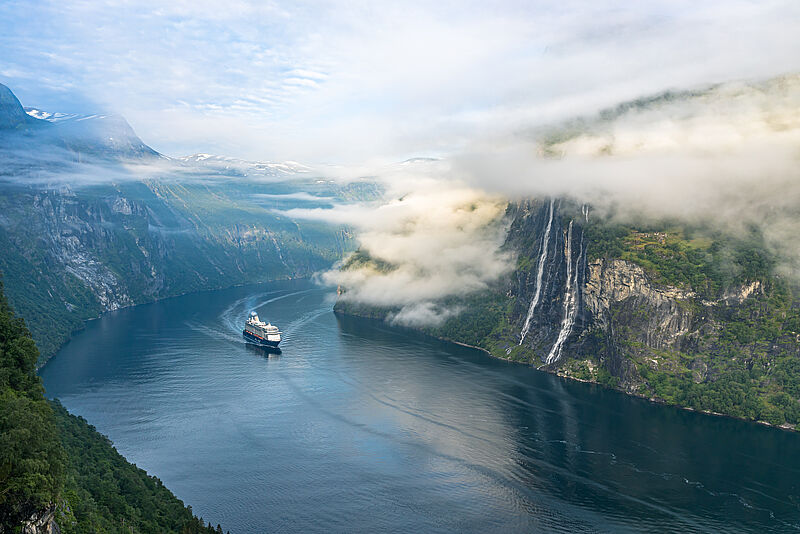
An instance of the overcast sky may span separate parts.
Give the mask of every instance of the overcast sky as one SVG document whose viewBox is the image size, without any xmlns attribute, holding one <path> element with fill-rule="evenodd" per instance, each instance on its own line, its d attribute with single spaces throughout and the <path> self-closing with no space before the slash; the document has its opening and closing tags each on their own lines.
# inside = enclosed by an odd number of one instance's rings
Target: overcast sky
<svg viewBox="0 0 800 534">
<path fill-rule="evenodd" d="M 796 0 L 654 1 L 620 1 L 438 2 L 269 2 L 190 0 L 3 0 L 0 4 L 0 82 L 9 86 L 26 105 L 53 111 L 85 113 L 110 110 L 123 114 L 147 143 L 170 156 L 206 152 L 256 159 L 351 163 L 429 155 L 445 155 L 480 137 L 553 121 L 668 88 L 681 88 L 734 79 L 763 78 L 800 70 L 800 3 Z"/>
</svg>

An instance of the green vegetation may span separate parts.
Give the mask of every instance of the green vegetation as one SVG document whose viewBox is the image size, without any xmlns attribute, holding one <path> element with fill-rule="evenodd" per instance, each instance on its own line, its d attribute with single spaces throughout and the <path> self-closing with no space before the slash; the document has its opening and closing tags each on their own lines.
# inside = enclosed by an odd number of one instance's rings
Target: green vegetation
<svg viewBox="0 0 800 534">
<path fill-rule="evenodd" d="M 3 531 L 11 531 L 33 515 L 45 509 L 57 500 L 64 478 L 63 462 L 64 456 L 54 424 L 52 411 L 43 396 L 43 389 L 34 368 L 39 354 L 22 319 L 14 316 L 0 285 L 0 525 Z"/>
<path fill-rule="evenodd" d="M 94 296 L 73 274 L 65 273 L 58 282 L 35 265 L 45 261 L 43 252 L 33 247 L 29 247 L 31 254 L 27 256 L 13 253 L 15 246 L 11 243 L 6 229 L 0 226 L 0 250 L 5 251 L 0 256 L 0 271 L 7 283 L 5 289 L 9 299 L 21 316 L 26 317 L 28 324 L 38 325 L 32 329 L 40 352 L 44 354 L 53 354 L 64 340 L 82 326 L 83 321 L 99 314 L 100 308 Z M 59 305 L 58 299 L 65 303 Z"/>
<path fill-rule="evenodd" d="M 695 294 L 666 304 L 636 297 L 608 304 L 606 323 L 589 323 L 584 331 L 576 331 L 566 357 L 559 362 L 559 373 L 612 388 L 617 388 L 678 406 L 780 425 L 800 425 L 800 289 L 776 273 L 777 259 L 756 227 L 733 235 L 705 228 L 680 225 L 673 221 L 625 226 L 597 216 L 582 226 L 589 261 L 620 259 L 640 266 L 654 285 L 676 287 Z M 523 218 L 505 246 L 517 255 L 516 272 L 482 292 L 435 303 L 442 308 L 461 310 L 438 326 L 420 328 L 430 335 L 483 348 L 496 356 L 515 361 L 542 363 L 533 352 L 547 351 L 548 347 L 519 346 L 517 341 L 524 308 L 514 298 L 518 281 L 529 279 L 539 260 L 521 251 L 534 250 L 530 240 L 540 238 L 530 225 L 534 218 Z M 368 317 L 387 318 L 398 309 L 370 307 L 340 300 L 336 310 Z M 385 269 L 363 252 L 352 255 L 345 268 L 370 264 L 377 269 Z"/>
<path fill-rule="evenodd" d="M 10 301 L 27 322 L 44 360 L 52 355 L 84 321 L 114 308 L 197 291 L 286 278 L 307 277 L 339 260 L 352 246 L 352 237 L 345 229 L 314 221 L 293 220 L 274 210 L 305 206 L 292 199 L 280 200 L 282 194 L 304 190 L 334 201 L 377 194 L 375 186 L 366 183 L 341 186 L 312 180 L 262 183 L 201 180 L 190 182 L 148 180 L 143 182 L 133 180 L 117 184 L 85 185 L 67 192 L 5 182 L 0 183 L 0 250 L 0 264 Z"/>
<path fill-rule="evenodd" d="M 606 222 L 601 220 L 585 226 L 585 234 L 588 239 L 587 256 L 592 260 L 603 258 L 617 258 L 627 260 L 639 265 L 652 276 L 655 282 L 691 290 L 706 298 L 714 298 L 723 289 L 743 282 L 769 278 L 773 273 L 776 260 L 766 247 L 763 237 L 757 228 L 751 228 L 745 236 L 734 237 L 715 232 L 711 233 L 701 228 L 688 228 L 668 223 L 636 227 Z"/>
<path fill-rule="evenodd" d="M 675 405 L 779 425 L 800 423 L 800 312 L 797 288 L 776 274 L 777 259 L 768 249 L 760 232 L 753 227 L 745 235 L 733 236 L 698 228 L 688 228 L 666 223 L 644 227 L 627 227 L 599 220 L 588 226 L 589 258 L 620 258 L 642 266 L 655 283 L 695 291 L 696 298 L 676 303 L 687 313 L 703 316 L 688 335 L 692 341 L 667 350 L 657 350 L 641 342 L 642 332 L 648 325 L 645 309 L 630 309 L 622 302 L 612 308 L 616 348 L 635 365 L 638 376 L 627 378 L 637 383 L 639 393 Z M 744 299 L 721 300 L 726 292 L 750 283 L 758 284 L 754 294 Z M 599 371 L 595 381 L 613 386 Z"/>
<path fill-rule="evenodd" d="M 690 352 L 649 350 L 643 347 L 634 347 L 628 355 L 638 363 L 638 370 L 645 383 L 645 393 L 663 400 L 667 403 L 754 420 L 763 420 L 775 425 L 800 423 L 800 353 L 796 326 L 800 318 L 800 310 L 792 305 L 791 294 L 784 285 L 777 283 L 766 295 L 746 299 L 741 305 L 721 309 L 717 330 L 701 339 L 696 350 Z M 641 357 L 646 354 L 659 364 L 654 366 Z"/>
<path fill-rule="evenodd" d="M 61 441 L 67 454 L 66 471 L 66 481 L 63 490 L 63 503 L 58 510 L 57 520 L 64 534 L 92 532 L 123 533 L 135 532 L 146 533 L 179 532 L 183 534 L 217 532 L 192 515 L 191 508 L 187 507 L 168 490 L 157 477 L 148 476 L 146 472 L 125 460 L 106 437 L 100 434 L 82 418 L 70 414 L 56 400 L 52 404 Z"/>
<path fill-rule="evenodd" d="M 349 270 L 367 267 L 371 268 L 380 273 L 388 273 L 396 269 L 396 267 L 390 263 L 377 258 L 373 258 L 366 252 L 361 249 L 358 249 L 348 256 L 342 267 L 342 270 Z"/>
<path fill-rule="evenodd" d="M 221 527 L 207 526 L 198 518 L 158 480 L 125 460 L 107 439 L 81 418 L 70 415 L 57 401 L 49 403 L 45 400 L 40 378 L 34 372 L 39 353 L 22 319 L 14 315 L 0 284 L 0 532 L 19 532 L 25 521 L 49 511 L 54 511 L 56 521 L 65 534 L 93 532 L 116 533 L 151 533 L 212 534 L 222 532 Z"/>
<path fill-rule="evenodd" d="M 442 302 L 442 307 L 459 310 L 458 314 L 447 319 L 441 325 L 425 328 L 426 333 L 443 339 L 455 341 L 482 348 L 494 354 L 506 356 L 505 352 L 497 344 L 497 340 L 502 339 L 507 332 L 508 328 L 507 319 L 514 301 L 503 293 L 498 286 L 457 299 L 449 299 Z"/>
</svg>

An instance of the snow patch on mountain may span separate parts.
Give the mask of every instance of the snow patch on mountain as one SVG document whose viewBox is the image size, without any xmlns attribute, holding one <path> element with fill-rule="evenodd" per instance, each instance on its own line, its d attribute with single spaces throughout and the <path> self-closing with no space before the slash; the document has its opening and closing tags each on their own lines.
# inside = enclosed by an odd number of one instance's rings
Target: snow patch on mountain
<svg viewBox="0 0 800 534">
<path fill-rule="evenodd" d="M 50 122 L 56 122 L 75 119 L 81 116 L 80 115 L 67 113 L 55 112 L 51 112 L 29 107 L 25 107 L 24 109 L 27 114 L 32 117 Z"/>
<path fill-rule="evenodd" d="M 199 164 L 218 171 L 236 171 L 243 176 L 256 176 L 279 177 L 312 172 L 312 168 L 294 161 L 276 162 L 258 162 L 243 160 L 232 157 L 201 153 L 175 158 L 188 164 Z"/>
</svg>

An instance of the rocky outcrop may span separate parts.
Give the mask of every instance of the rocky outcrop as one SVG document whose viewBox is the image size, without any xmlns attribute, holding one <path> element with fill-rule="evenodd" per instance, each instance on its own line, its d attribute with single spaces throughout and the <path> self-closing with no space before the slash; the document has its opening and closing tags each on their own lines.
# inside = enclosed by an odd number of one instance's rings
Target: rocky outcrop
<svg viewBox="0 0 800 534">
<path fill-rule="evenodd" d="M 736 304 L 740 304 L 749 298 L 756 295 L 763 294 L 764 290 L 763 283 L 758 280 L 747 283 L 741 286 L 730 288 L 724 292 L 722 297 L 719 302 L 729 305 Z"/>
<path fill-rule="evenodd" d="M 61 534 L 61 530 L 55 520 L 56 511 L 56 507 L 51 507 L 38 516 L 33 518 L 24 525 L 21 530 L 22 534 Z"/>
<path fill-rule="evenodd" d="M 589 221 L 589 210 L 566 199 L 524 200 L 509 206 L 508 212 L 511 222 L 505 248 L 520 258 L 504 292 L 512 300 L 506 328 L 486 345 L 497 356 L 526 362 L 572 377 L 576 361 L 581 361 L 581 379 L 597 378 L 599 370 L 607 371 L 624 391 L 638 394 L 644 382 L 639 372 L 643 364 L 655 370 L 692 374 L 696 382 L 713 379 L 709 365 L 701 354 L 715 351 L 713 344 L 727 317 L 747 301 L 765 294 L 763 281 L 752 281 L 727 288 L 712 300 L 704 300 L 691 290 L 670 286 L 658 281 L 639 264 L 618 258 L 587 259 L 592 237 L 586 237 L 587 229 L 597 222 Z M 667 234 L 654 233 L 662 246 Z"/>
<path fill-rule="evenodd" d="M 515 326 L 505 350 L 509 355 L 516 344 L 532 354 L 543 363 L 551 364 L 560 359 L 563 349 L 575 330 L 580 330 L 584 323 L 581 288 L 585 283 L 586 269 L 585 255 L 586 247 L 583 234 L 583 217 L 578 215 L 580 207 L 567 201 L 552 199 L 523 201 L 508 209 L 513 221 L 504 247 L 520 258 L 510 283 L 509 293 L 515 298 L 511 322 Z"/>
<path fill-rule="evenodd" d="M 686 335 L 692 331 L 695 325 L 695 308 L 692 303 L 695 296 L 693 292 L 654 283 L 641 267 L 629 261 L 617 259 L 599 259 L 588 264 L 586 282 L 583 288 L 584 313 L 587 318 L 585 331 L 575 338 L 572 348 L 573 354 L 584 354 L 598 359 L 606 370 L 619 381 L 619 386 L 629 392 L 637 391 L 642 381 L 637 368 L 637 363 L 643 360 L 655 366 L 659 365 L 658 358 L 653 356 L 653 351 L 680 350 L 687 340 Z M 596 341 L 584 346 L 588 338 Z"/>
<path fill-rule="evenodd" d="M 586 310 L 593 317 L 593 326 L 605 330 L 611 328 L 625 326 L 633 330 L 635 339 L 649 347 L 659 349 L 673 346 L 691 329 L 693 315 L 691 306 L 685 304 L 695 297 L 695 293 L 676 288 L 660 286 L 653 283 L 641 267 L 631 262 L 617 259 L 592 261 L 588 266 L 588 275 L 583 291 L 583 300 Z"/>
<path fill-rule="evenodd" d="M 310 276 L 340 256 L 346 238 L 333 229 L 313 229 L 311 242 L 302 225 L 267 212 L 238 212 L 204 184 L 173 184 L 132 182 L 115 185 L 40 187 L 0 182 L 0 270 L 11 302 L 25 316 L 44 357 L 52 354 L 83 321 L 108 311 L 188 292 L 270 280 Z M 234 213 L 224 218 L 208 210 L 207 204 L 215 204 Z"/>
<path fill-rule="evenodd" d="M 422 329 L 431 335 L 481 348 L 496 357 L 529 364 L 558 375 L 617 388 L 627 393 L 704 412 L 724 414 L 786 426 L 800 425 L 800 363 L 800 308 L 795 287 L 770 269 L 771 254 L 759 239 L 727 236 L 712 240 L 687 237 L 697 230 L 674 226 L 667 232 L 653 223 L 645 230 L 619 224 L 609 217 L 591 220 L 589 208 L 564 199 L 528 199 L 508 205 L 509 229 L 503 251 L 518 258 L 512 273 L 481 293 L 446 302 L 452 308 L 461 306 L 462 312 L 437 326 Z M 336 311 L 387 320 L 392 312 L 366 304 L 340 303 Z"/>
</svg>

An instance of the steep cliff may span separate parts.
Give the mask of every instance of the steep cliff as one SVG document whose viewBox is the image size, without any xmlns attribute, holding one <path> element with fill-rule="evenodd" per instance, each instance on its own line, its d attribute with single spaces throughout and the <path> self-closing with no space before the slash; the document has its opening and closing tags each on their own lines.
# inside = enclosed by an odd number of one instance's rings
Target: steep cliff
<svg viewBox="0 0 800 534">
<path fill-rule="evenodd" d="M 612 376 L 619 378 L 619 384 L 629 392 L 634 392 L 641 382 L 632 359 L 626 356 L 623 344 L 629 342 L 628 346 L 636 345 L 659 351 L 678 350 L 685 344 L 686 336 L 693 328 L 694 316 L 692 307 L 688 305 L 695 296 L 693 292 L 673 287 L 654 285 L 642 268 L 635 263 L 617 259 L 598 259 L 588 265 L 589 274 L 583 290 L 586 313 L 592 317 L 591 329 L 601 333 L 607 340 L 603 363 Z"/>
<path fill-rule="evenodd" d="M 0 130 L 22 130 L 44 122 L 36 119 L 28 115 L 17 98 L 7 86 L 0 84 Z"/>
<path fill-rule="evenodd" d="M 118 308 L 190 292 L 277 279 L 304 277 L 329 266 L 352 248 L 350 233 L 343 227 L 293 219 L 281 213 L 292 208 L 316 208 L 373 197 L 380 189 L 368 182 L 340 184 L 310 176 L 304 166 L 248 162 L 202 155 L 195 158 L 169 159 L 146 145 L 121 116 L 99 114 L 82 116 L 26 110 L 8 88 L 0 84 L 0 270 L 9 300 L 26 320 L 45 360 L 86 320 Z"/>
<path fill-rule="evenodd" d="M 773 257 L 757 234 L 736 237 L 702 228 L 686 228 L 672 222 L 622 226 L 609 218 L 591 216 L 591 207 L 561 199 L 526 200 L 508 206 L 510 228 L 504 248 L 517 256 L 516 269 L 488 290 L 444 303 L 463 311 L 439 326 L 423 328 L 429 334 L 481 347 L 497 357 L 527 363 L 567 377 L 599 383 L 637 395 L 703 411 L 720 413 L 792 427 L 800 421 L 800 315 L 793 285 L 777 273 Z M 337 304 L 337 312 L 389 317 L 393 310 L 380 310 L 344 300 Z"/>
<path fill-rule="evenodd" d="M 49 508 L 26 523 L 22 528 L 22 534 L 61 534 L 62 532 L 56 520 L 56 516 L 57 508 L 53 506 Z"/>
<path fill-rule="evenodd" d="M 349 248 L 350 237 L 343 229 L 288 219 L 218 184 L 182 183 L 150 180 L 104 185 L 51 187 L 0 181 L 0 267 L 11 302 L 27 320 L 44 357 L 50 356 L 81 322 L 106 311 L 187 292 L 283 278 L 305 277 L 329 265 Z M 252 185 L 255 193 L 275 191 L 276 185 Z M 338 188 L 328 185 L 325 192 L 336 198 Z M 313 184 L 293 184 L 294 189 Z"/>
</svg>

